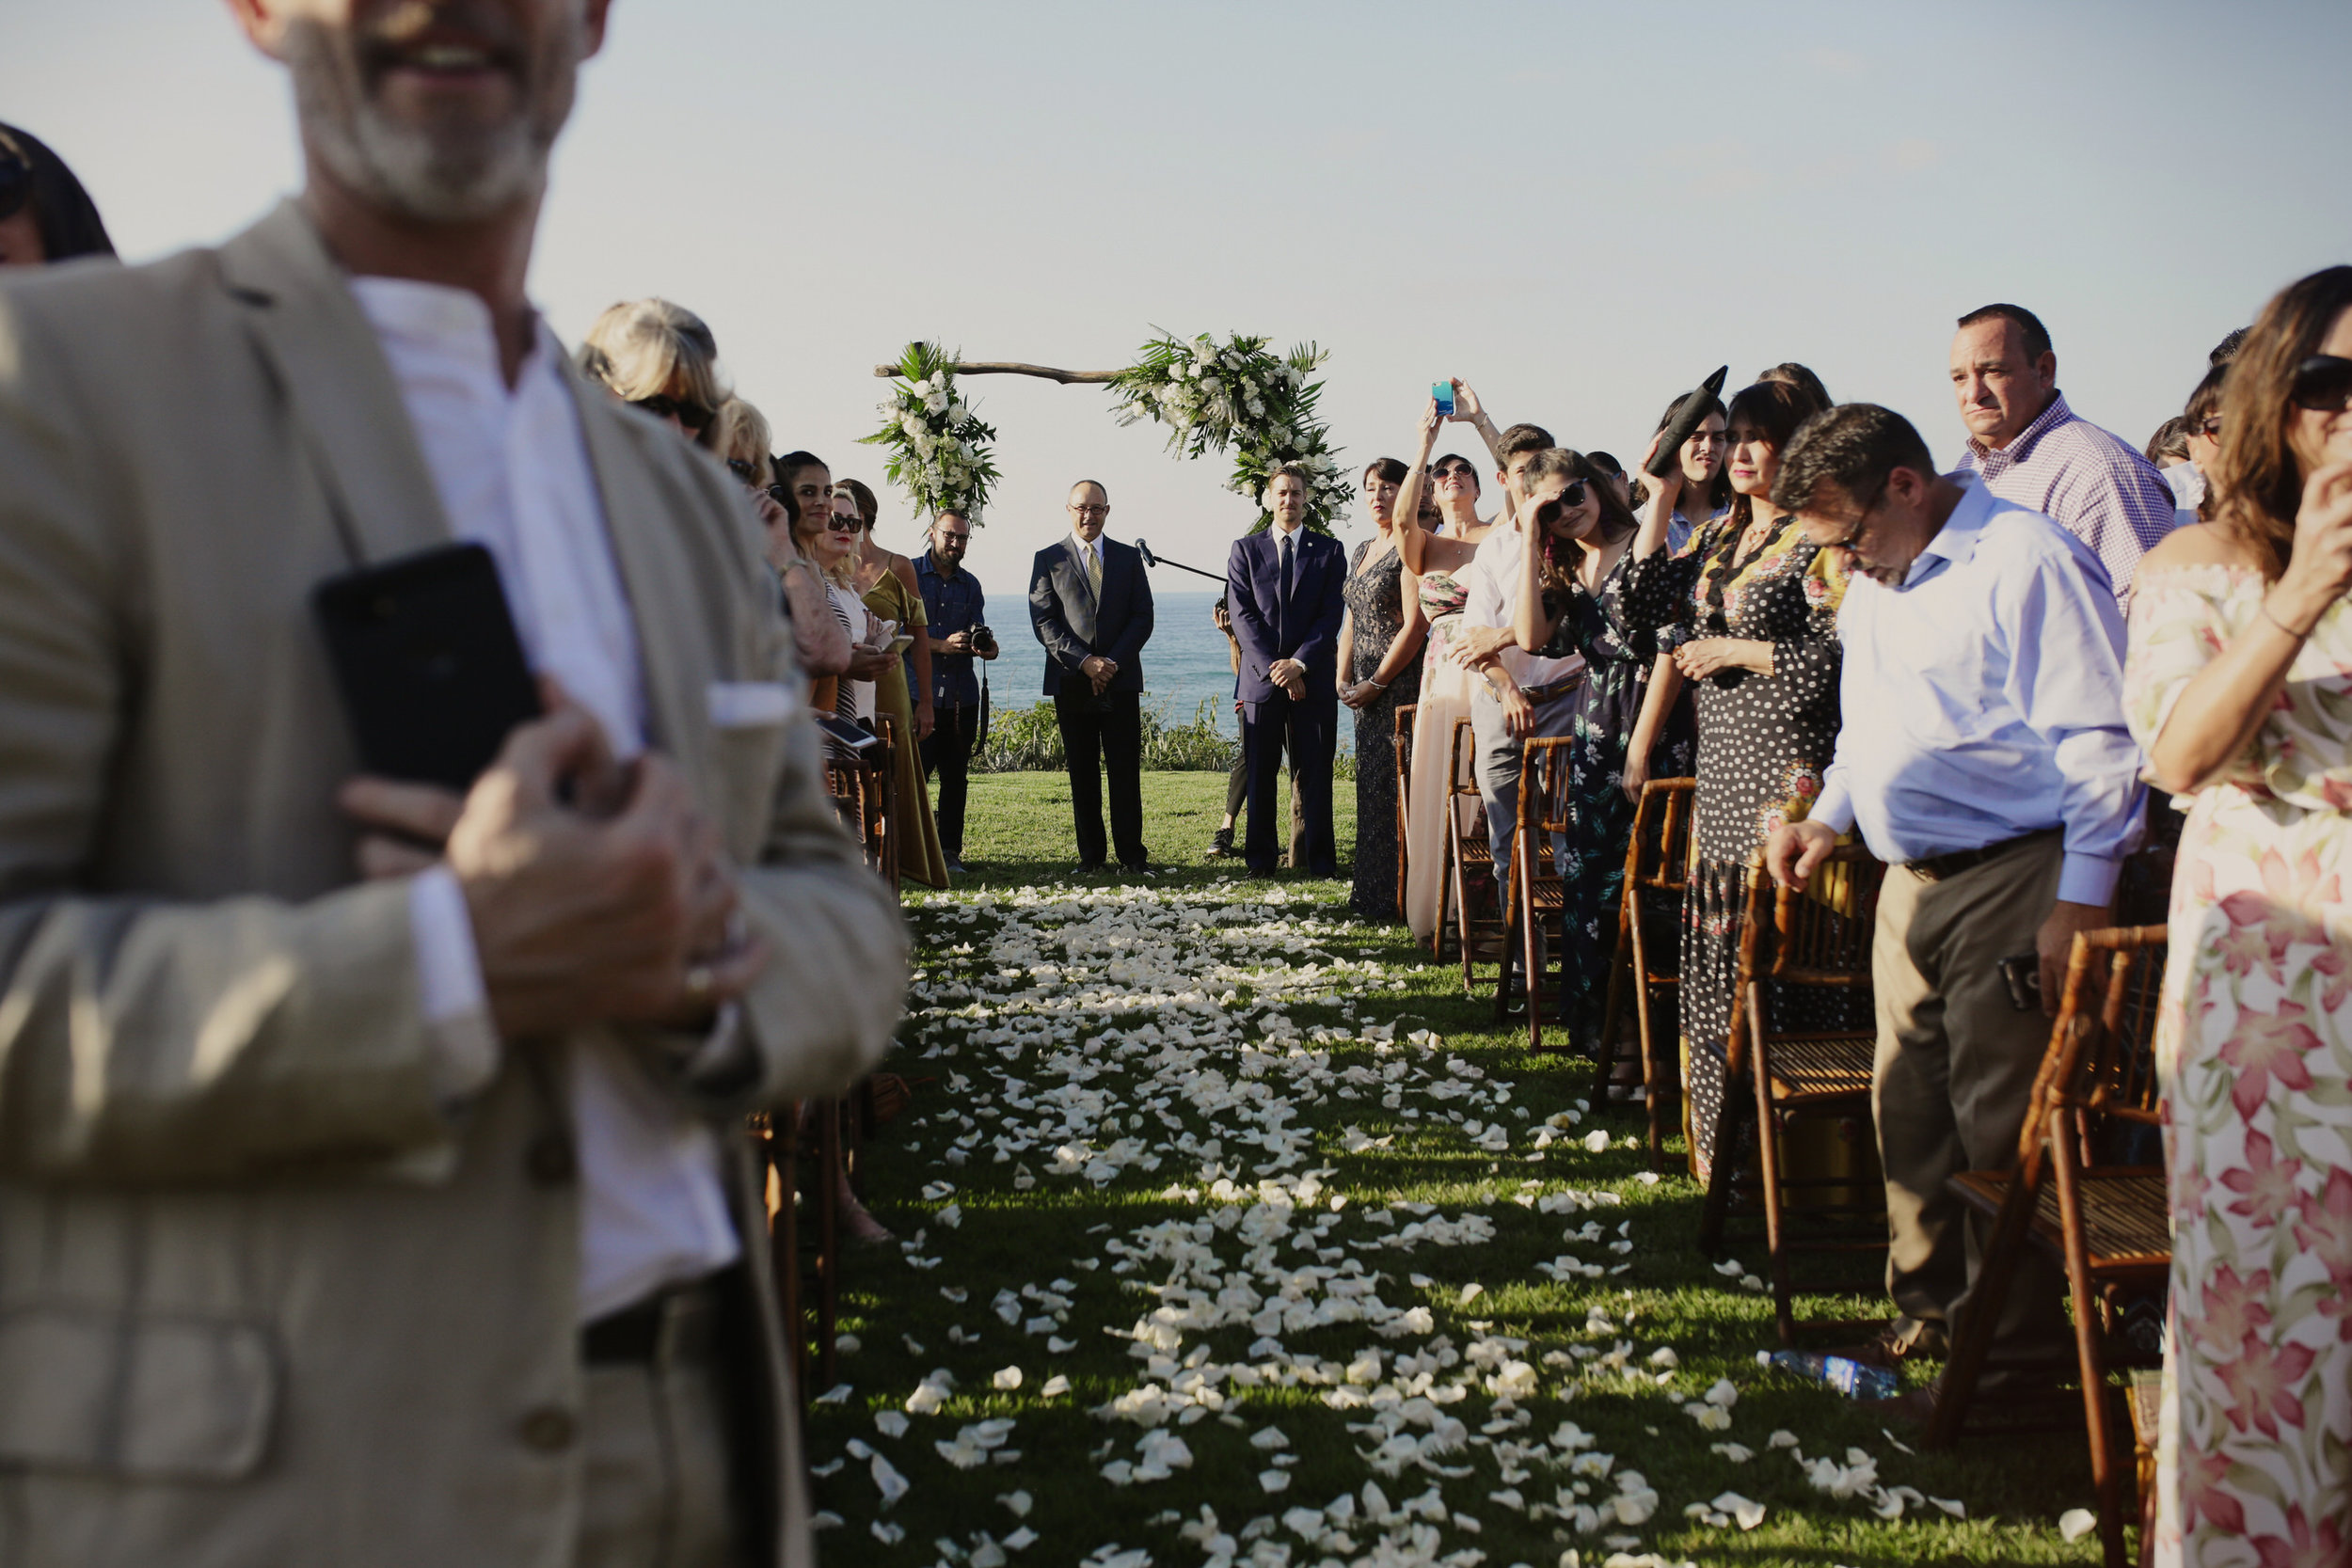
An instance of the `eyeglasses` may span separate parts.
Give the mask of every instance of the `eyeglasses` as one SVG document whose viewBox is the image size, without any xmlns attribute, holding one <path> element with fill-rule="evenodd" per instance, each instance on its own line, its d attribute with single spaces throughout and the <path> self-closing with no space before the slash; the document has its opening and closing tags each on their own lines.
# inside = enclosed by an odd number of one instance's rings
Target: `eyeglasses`
<svg viewBox="0 0 2352 1568">
<path fill-rule="evenodd" d="M 1433 476 L 1440 481 L 1460 480 L 1475 480 L 1475 470 L 1467 465 L 1441 466 L 1432 470 Z"/>
<path fill-rule="evenodd" d="M 1869 499 L 1843 535 L 1836 540 L 1818 543 L 1818 547 L 1824 550 L 1835 549 L 1851 555 L 1867 519 L 1883 499 L 1892 472 L 1887 476 L 1883 477 L 1874 488 Z"/>
<path fill-rule="evenodd" d="M 675 399 L 665 395 L 656 395 L 646 398 L 630 400 L 631 405 L 660 419 L 675 418 L 685 428 L 697 432 L 707 429 L 715 416 L 713 410 L 687 400 Z"/>
<path fill-rule="evenodd" d="M 1069 510 L 1082 516 L 1095 516 L 1107 517 L 1110 508 L 1106 505 L 1085 505 L 1071 503 Z"/>
<path fill-rule="evenodd" d="M 2218 416 L 2211 416 L 2199 423 L 2198 432 L 2209 439 L 2218 441 L 2222 429 L 2222 419 Z"/>
<path fill-rule="evenodd" d="M 739 481 L 746 485 L 753 485 L 755 467 L 749 459 L 730 458 L 725 460 L 726 466 Z"/>
<path fill-rule="evenodd" d="M 33 191 L 33 171 L 28 162 L 15 151 L 0 148 L 0 222 L 12 217 L 25 206 Z"/>
<path fill-rule="evenodd" d="M 2296 406 L 2317 412 L 2344 412 L 2352 408 L 2352 359 L 2329 355 L 2317 355 L 2305 359 L 2297 366 L 2289 397 Z"/>
</svg>

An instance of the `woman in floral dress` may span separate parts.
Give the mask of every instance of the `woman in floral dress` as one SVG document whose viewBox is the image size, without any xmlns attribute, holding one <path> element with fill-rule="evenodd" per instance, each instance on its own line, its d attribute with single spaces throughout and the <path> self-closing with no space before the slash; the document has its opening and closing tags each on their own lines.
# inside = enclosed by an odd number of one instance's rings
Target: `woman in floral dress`
<svg viewBox="0 0 2352 1568">
<path fill-rule="evenodd" d="M 1422 675 L 1422 652 L 1426 625 L 1398 546 L 1399 530 L 1417 527 L 1410 513 L 1399 513 L 1395 503 L 1407 472 L 1404 463 L 1382 457 L 1363 470 L 1363 490 L 1377 531 L 1356 549 L 1343 592 L 1347 607 L 1342 633 L 1338 686 L 1341 702 L 1355 710 L 1357 809 L 1351 908 L 1366 918 L 1387 923 L 1398 921 L 1397 782 L 1394 760 L 1394 722 L 1399 706 L 1416 702 Z"/>
<path fill-rule="evenodd" d="M 1520 647 L 1547 657 L 1584 657 L 1586 677 L 1574 701 L 1569 784 L 1573 825 L 1561 871 L 1565 894 L 1560 1017 L 1578 1049 L 1596 1044 L 1633 813 L 1621 776 L 1657 650 L 1653 637 L 1630 624 L 1623 598 L 1637 525 L 1604 476 L 1581 453 L 1556 448 L 1538 453 L 1521 479 L 1526 496 L 1518 522 L 1540 541 L 1522 552 L 1522 582 L 1514 630 Z M 1674 736 L 1652 760 L 1664 776 L 1682 776 L 1692 761 L 1688 736 Z M 1503 697 L 1506 719 L 1515 724 L 1526 699 L 1514 689 Z"/>
<path fill-rule="evenodd" d="M 1700 1180 L 1712 1171 L 1714 1131 L 1725 1086 L 1725 1062 L 1749 859 L 1777 824 L 1802 818 L 1819 794 L 1839 726 L 1836 610 L 1846 579 L 1787 515 L 1776 515 L 1768 499 L 1782 451 L 1799 425 L 1820 406 L 1798 387 L 1758 382 L 1732 399 L 1727 472 L 1736 498 L 1725 515 L 1702 527 L 1679 557 L 1665 549 L 1664 507 L 1654 502 L 1635 548 L 1640 557 L 1629 571 L 1628 608 L 1633 622 L 1673 652 L 1677 669 L 1696 692 L 1697 746 L 1694 865 L 1686 900 L 1678 988 L 1689 1100 L 1691 1162 Z M 1655 682 L 1637 740 L 1664 721 L 1672 694 Z"/>
<path fill-rule="evenodd" d="M 2180 843 L 2169 922 L 2169 956 L 2157 1036 L 2172 1208 L 2172 1270 L 2155 1560 L 2173 1565 L 2352 1562 L 2352 615 L 2343 597 L 2352 583 L 2352 267 L 2335 267 L 2293 284 L 2264 309 L 2226 381 L 2211 523 L 2178 530 L 2143 560 L 2134 585 L 2126 713 L 2158 784 L 2191 801 Z"/>
</svg>

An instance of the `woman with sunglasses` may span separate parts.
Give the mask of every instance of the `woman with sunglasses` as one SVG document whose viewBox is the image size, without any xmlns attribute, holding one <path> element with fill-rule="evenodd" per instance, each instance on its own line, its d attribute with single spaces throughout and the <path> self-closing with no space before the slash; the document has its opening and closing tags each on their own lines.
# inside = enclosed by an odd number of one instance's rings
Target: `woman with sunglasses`
<svg viewBox="0 0 2352 1568">
<path fill-rule="evenodd" d="M 1768 499 L 1785 450 L 1799 425 L 1822 405 L 1809 392 L 1788 382 L 1758 382 L 1737 394 L 1727 409 L 1729 508 L 1699 531 L 1680 557 L 1666 549 L 1668 510 L 1654 499 L 1643 524 L 1628 595 L 1630 616 L 1673 655 L 1677 679 L 1652 682 L 1636 742 L 1668 726 L 1679 687 L 1693 688 L 1696 735 L 1694 862 L 1685 910 L 1678 990 L 1690 1109 L 1692 1169 L 1702 1181 L 1712 1172 L 1716 1124 L 1725 1090 L 1724 1069 L 1749 859 L 1778 823 L 1802 818 L 1819 795 L 1839 727 L 1836 609 L 1846 581 L 1834 558 L 1807 541 L 1792 515 L 1777 513 Z"/>
<path fill-rule="evenodd" d="M 1392 517 L 1425 519 L 1421 526 L 1396 531 L 1397 553 L 1403 566 L 1401 592 L 1417 601 L 1426 628 L 1414 722 L 1414 753 L 1406 795 L 1406 922 L 1417 940 L 1431 941 L 1436 932 L 1444 867 L 1452 741 L 1454 721 L 1470 716 L 1474 676 L 1447 655 L 1460 627 L 1469 590 L 1462 578 L 1487 531 L 1470 508 L 1478 494 L 1477 476 L 1466 460 L 1453 456 L 1439 465 L 1469 470 L 1467 483 L 1432 483 L 1431 454 L 1445 419 L 1430 397 L 1422 415 L 1417 448 L 1391 510 Z"/>
<path fill-rule="evenodd" d="M 848 670 L 852 636 L 834 616 L 822 579 L 792 543 L 788 514 L 771 492 L 771 428 L 763 414 L 744 399 L 728 398 L 716 412 L 714 450 L 745 490 L 768 540 L 767 559 L 780 581 L 801 666 L 812 678 L 838 674 Z"/>
<path fill-rule="evenodd" d="M 2208 524 L 2176 530 L 2147 555 L 2136 578 L 2123 707 L 2157 783 L 2187 806 L 2172 892 L 2168 964 L 2156 1036 L 2171 1196 L 2170 1318 L 2155 1560 L 2167 1564 L 2345 1560 L 2344 1499 L 2352 1485 L 2352 614 L 2344 598 L 2352 582 L 2352 267 L 2336 266 L 2296 282 L 2271 301 L 2249 333 L 2223 386 Z"/>
<path fill-rule="evenodd" d="M 837 676 L 824 677 L 812 686 L 811 703 L 820 711 L 830 711 L 848 722 L 871 727 L 875 707 L 874 680 L 898 657 L 881 643 L 881 622 L 862 603 L 851 585 L 859 526 L 853 516 L 834 514 L 828 494 L 815 506 L 803 505 L 798 485 L 787 481 L 778 483 L 770 491 L 787 515 L 793 545 L 811 563 L 824 587 L 829 610 L 852 642 L 848 667 Z M 823 467 L 803 451 L 772 460 L 775 470 L 786 475 Z"/>
<path fill-rule="evenodd" d="M 1579 1050 L 1596 1047 L 1633 812 L 1620 781 L 1657 651 L 1652 634 L 1628 618 L 1625 598 L 1638 524 L 1606 475 L 1581 452 L 1551 447 L 1535 454 L 1519 480 L 1523 497 L 1517 524 L 1534 542 L 1524 551 L 1513 631 L 1519 647 L 1545 657 L 1583 657 L 1586 674 L 1574 701 L 1568 785 L 1574 822 L 1562 872 L 1564 897 L 1560 1019 Z M 1513 687 L 1502 697 L 1519 734 L 1516 708 L 1534 718 L 1525 697 Z M 1656 761 L 1671 769 L 1689 768 L 1687 741 Z"/>
<path fill-rule="evenodd" d="M 115 250 L 95 205 L 72 171 L 52 150 L 29 133 L 0 123 L 0 267 L 42 265 L 89 256 L 114 257 Z"/>
<path fill-rule="evenodd" d="M 729 397 L 711 330 L 696 314 L 665 299 L 649 298 L 610 306 L 592 325 L 576 356 L 580 370 L 633 406 L 667 423 L 699 446 L 717 450 L 717 412 Z"/>
<path fill-rule="evenodd" d="M 892 661 L 876 678 L 876 706 L 896 724 L 892 832 L 898 836 L 900 876 L 944 890 L 950 882 L 921 768 L 919 744 L 933 729 L 927 611 L 915 581 L 913 561 L 883 548 L 875 539 L 879 505 L 873 492 L 859 481 L 845 480 L 833 486 L 830 504 L 836 517 L 847 515 L 857 527 L 851 585 L 866 610 L 913 638 L 909 654 Z M 922 700 L 911 700 L 910 680 Z"/>
</svg>

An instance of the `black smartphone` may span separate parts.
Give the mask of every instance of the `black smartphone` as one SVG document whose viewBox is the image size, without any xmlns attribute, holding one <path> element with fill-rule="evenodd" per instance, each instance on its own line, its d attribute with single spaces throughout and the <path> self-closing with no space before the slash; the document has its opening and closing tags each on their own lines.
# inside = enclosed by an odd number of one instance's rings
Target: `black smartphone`
<svg viewBox="0 0 2352 1568">
<path fill-rule="evenodd" d="M 2002 960 L 1997 968 L 2008 989 L 2012 1005 L 2019 1011 L 2040 1012 L 2042 1006 L 2040 959 L 2038 954 L 2029 952 Z"/>
<path fill-rule="evenodd" d="M 373 774 L 465 791 L 494 759 L 511 729 L 542 714 L 538 690 L 522 650 L 492 556 L 480 545 L 456 543 L 329 578 L 313 589 L 312 605 L 364 768 Z"/>
</svg>

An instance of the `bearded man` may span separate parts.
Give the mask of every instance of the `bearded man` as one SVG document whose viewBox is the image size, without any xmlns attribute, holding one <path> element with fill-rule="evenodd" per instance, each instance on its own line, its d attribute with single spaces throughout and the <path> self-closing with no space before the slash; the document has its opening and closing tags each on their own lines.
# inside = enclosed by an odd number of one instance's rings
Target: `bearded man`
<svg viewBox="0 0 2352 1568">
<path fill-rule="evenodd" d="M 579 377 L 522 292 L 551 147 L 605 24 L 604 0 L 232 0 L 252 41 L 292 69 L 306 156 L 306 193 L 226 245 L 133 269 L 66 268 L 0 289 L 0 1561 L 31 1565 L 812 1562 L 745 1113 L 846 1086 L 879 1057 L 900 1008 L 905 939 L 884 892 L 834 825 L 755 523 L 721 467 Z M 489 550 L 549 711 L 517 728 L 469 794 L 360 775 L 310 604 L 317 582 L 461 540 Z"/>
</svg>

